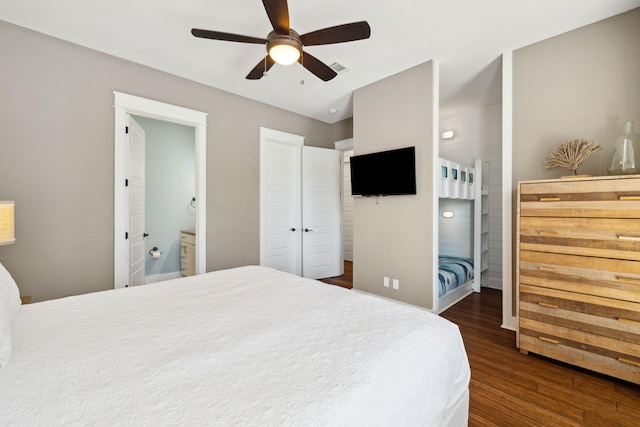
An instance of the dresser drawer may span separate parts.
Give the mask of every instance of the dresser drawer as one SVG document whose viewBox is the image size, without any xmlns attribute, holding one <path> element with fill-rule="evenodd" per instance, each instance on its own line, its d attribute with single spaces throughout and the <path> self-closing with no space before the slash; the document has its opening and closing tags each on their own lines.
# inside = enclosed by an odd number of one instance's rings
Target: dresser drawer
<svg viewBox="0 0 640 427">
<path fill-rule="evenodd" d="M 624 373 L 626 379 L 636 382 L 640 380 L 640 305 L 626 302 L 528 286 L 522 286 L 520 292 L 518 338 L 521 349 L 544 355 L 612 375 L 618 376 Z M 604 366 L 602 371 L 589 364 L 596 361 Z"/>
<path fill-rule="evenodd" d="M 526 335 L 520 339 L 520 348 L 522 351 L 531 352 L 597 372 L 625 380 L 636 384 L 640 384 L 640 360 L 636 357 L 629 357 L 625 355 L 619 355 L 614 352 L 609 352 L 606 356 L 590 350 L 585 350 L 564 344 L 564 339 L 557 340 L 551 339 L 551 342 L 545 340 L 545 337 L 540 338 Z"/>
<path fill-rule="evenodd" d="M 640 179 L 620 179 L 618 180 L 595 180 L 529 183 L 522 183 L 519 188 L 520 194 L 520 213 L 522 217 L 531 216 L 548 217 L 546 216 L 565 217 L 618 218 L 640 218 Z"/>
<path fill-rule="evenodd" d="M 633 219 L 590 218 L 522 217 L 520 221 L 520 249 L 525 250 L 580 255 L 640 261 L 640 221 Z"/>
<path fill-rule="evenodd" d="M 181 242 L 193 245 L 195 245 L 195 235 L 190 233 L 181 232 Z"/>
<path fill-rule="evenodd" d="M 519 284 L 537 286 L 543 288 L 555 289 L 596 296 L 640 303 L 640 261 L 633 261 L 547 253 L 521 250 L 519 264 Z"/>
<path fill-rule="evenodd" d="M 526 285 L 521 285 L 520 289 L 519 310 L 519 317 L 521 328 L 523 319 L 532 319 L 549 324 L 553 324 L 579 330 L 587 331 L 601 335 L 609 335 L 617 340 L 625 340 L 640 345 L 640 303 L 626 301 L 559 290 Z M 640 358 L 640 347 L 637 354 Z"/>
</svg>

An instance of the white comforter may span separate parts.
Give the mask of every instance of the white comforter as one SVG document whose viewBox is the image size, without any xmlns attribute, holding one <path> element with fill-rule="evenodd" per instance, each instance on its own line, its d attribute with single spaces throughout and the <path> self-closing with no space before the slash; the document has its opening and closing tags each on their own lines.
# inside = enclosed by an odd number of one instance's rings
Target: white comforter
<svg viewBox="0 0 640 427">
<path fill-rule="evenodd" d="M 0 425 L 30 426 L 205 425 L 317 425 L 374 426 L 443 425 L 452 407 L 460 402 L 467 390 L 470 375 L 465 350 L 457 327 L 448 321 L 424 311 L 254 265 L 140 287 L 90 294 L 23 306 L 14 321 L 13 354 L 6 369 L 0 373 Z"/>
</svg>

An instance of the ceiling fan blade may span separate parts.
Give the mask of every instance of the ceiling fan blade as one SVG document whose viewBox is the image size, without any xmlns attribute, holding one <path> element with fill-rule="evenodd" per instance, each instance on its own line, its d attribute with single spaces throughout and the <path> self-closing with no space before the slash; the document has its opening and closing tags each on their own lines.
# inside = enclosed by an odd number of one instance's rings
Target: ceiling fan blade
<svg viewBox="0 0 640 427">
<path fill-rule="evenodd" d="M 191 30 L 192 35 L 196 37 L 203 38 L 226 41 L 259 44 L 266 44 L 267 40 L 262 38 L 258 38 L 240 35 L 215 31 L 199 29 L 195 28 Z"/>
<path fill-rule="evenodd" d="M 263 4 L 270 21 L 276 33 L 283 35 L 289 35 L 290 25 L 289 17 L 287 0 L 263 0 Z"/>
<path fill-rule="evenodd" d="M 303 51 L 301 56 L 298 61 L 308 70 L 319 78 L 324 81 L 328 81 L 336 77 L 337 73 L 332 69 L 328 66 L 313 56 Z"/>
<path fill-rule="evenodd" d="M 346 42 L 370 38 L 371 30 L 369 24 L 365 21 L 361 21 L 322 29 L 302 35 L 300 38 L 304 46 L 322 45 Z"/>
<path fill-rule="evenodd" d="M 249 73 L 246 77 L 246 79 L 257 80 L 263 77 L 264 73 L 270 70 L 270 69 L 275 63 L 268 54 L 267 56 L 258 63 Z"/>
</svg>

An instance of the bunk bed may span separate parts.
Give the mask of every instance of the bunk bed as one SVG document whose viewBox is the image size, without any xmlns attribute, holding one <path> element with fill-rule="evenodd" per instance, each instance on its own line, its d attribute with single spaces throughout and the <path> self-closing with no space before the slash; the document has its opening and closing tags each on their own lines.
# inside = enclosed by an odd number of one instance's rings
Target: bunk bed
<svg viewBox="0 0 640 427">
<path fill-rule="evenodd" d="M 434 295 L 437 300 L 434 305 L 435 311 L 439 314 L 473 292 L 480 292 L 482 277 L 488 266 L 488 207 L 486 203 L 486 195 L 483 189 L 482 173 L 483 165 L 481 160 L 476 160 L 473 167 L 462 165 L 454 161 L 439 158 L 440 167 L 437 172 L 440 183 L 439 190 L 439 215 L 438 276 L 435 281 Z"/>
</svg>

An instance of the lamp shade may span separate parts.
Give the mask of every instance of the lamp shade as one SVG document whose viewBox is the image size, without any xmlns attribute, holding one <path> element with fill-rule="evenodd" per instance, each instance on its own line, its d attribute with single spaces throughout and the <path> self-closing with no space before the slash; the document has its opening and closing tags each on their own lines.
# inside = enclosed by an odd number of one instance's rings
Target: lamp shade
<svg viewBox="0 0 640 427">
<path fill-rule="evenodd" d="M 14 209 L 15 203 L 12 201 L 0 201 L 0 245 L 11 244 L 15 242 Z"/>
<path fill-rule="evenodd" d="M 298 60 L 300 56 L 300 50 L 292 44 L 277 44 L 273 46 L 269 49 L 269 54 L 272 59 L 277 63 L 283 65 L 288 65 L 292 64 Z"/>
</svg>

